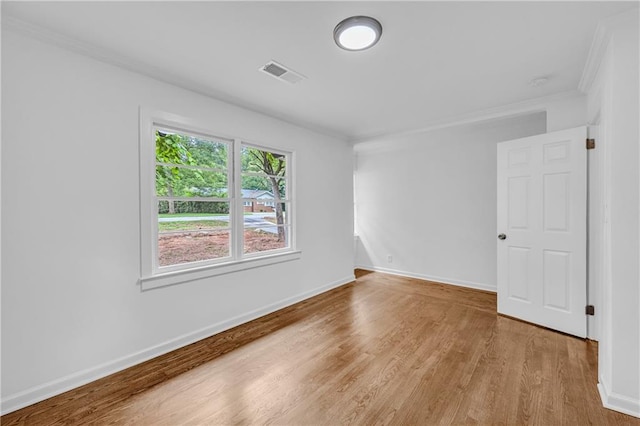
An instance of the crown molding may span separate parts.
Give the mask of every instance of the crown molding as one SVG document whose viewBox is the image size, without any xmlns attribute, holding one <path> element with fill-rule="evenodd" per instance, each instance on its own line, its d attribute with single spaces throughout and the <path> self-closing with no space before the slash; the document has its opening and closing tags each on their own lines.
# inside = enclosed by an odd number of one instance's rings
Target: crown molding
<svg viewBox="0 0 640 426">
<path fill-rule="evenodd" d="M 274 110 L 268 109 L 177 75 L 168 73 L 158 68 L 114 51 L 96 46 L 5 14 L 1 19 L 4 27 L 19 33 L 102 62 L 158 80 L 237 107 L 279 120 L 298 127 L 336 139 L 349 142 L 353 145 L 393 137 L 398 137 L 460 125 L 546 110 L 545 105 L 550 102 L 585 94 L 591 89 L 607 46 L 611 37 L 611 28 L 620 21 L 636 14 L 639 9 L 633 9 L 604 20 L 599 23 L 595 33 L 578 89 L 507 105 L 477 111 L 434 121 L 420 128 L 368 134 L 352 137 L 329 128 L 295 118 Z"/>
<path fill-rule="evenodd" d="M 542 97 L 535 98 L 524 101 L 482 110 L 475 111 L 470 113 L 451 117 L 443 120 L 435 121 L 424 127 L 404 131 L 374 134 L 369 136 L 359 138 L 351 141 L 354 146 L 371 142 L 380 142 L 388 139 L 402 137 L 456 126 L 476 123 L 546 111 L 549 104 L 555 102 L 585 96 L 577 90 L 571 90 Z"/>
<path fill-rule="evenodd" d="M 578 87 L 579 91 L 586 94 L 591 91 L 596 77 L 610 41 L 612 37 L 612 32 L 615 27 L 626 20 L 631 19 L 638 19 L 640 8 L 634 8 L 604 19 L 599 22 L 594 35 L 587 59 Z"/>
<path fill-rule="evenodd" d="M 2 18 L 2 27 L 17 33 L 98 61 L 142 75 L 225 103 L 287 123 L 306 130 L 346 142 L 348 141 L 348 137 L 331 129 L 308 122 L 299 120 L 282 113 L 242 100 L 227 93 L 213 89 L 209 87 L 180 76 L 167 72 L 159 68 L 103 47 L 96 46 L 62 34 L 44 27 L 4 14 Z"/>
<path fill-rule="evenodd" d="M 578 90 L 583 93 L 588 93 L 592 87 L 607 47 L 611 38 L 611 32 L 601 23 L 599 23 L 594 36 L 583 72 L 578 86 Z"/>
</svg>

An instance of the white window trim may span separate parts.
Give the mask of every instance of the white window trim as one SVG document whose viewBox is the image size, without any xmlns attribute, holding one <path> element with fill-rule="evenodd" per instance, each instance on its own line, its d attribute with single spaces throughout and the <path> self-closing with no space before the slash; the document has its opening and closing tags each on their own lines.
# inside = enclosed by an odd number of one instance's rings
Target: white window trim
<svg viewBox="0 0 640 426">
<path fill-rule="evenodd" d="M 296 250 L 283 253 L 277 253 L 269 252 L 269 255 L 265 255 L 258 257 L 252 257 L 220 264 L 197 267 L 189 269 L 158 274 L 148 277 L 144 277 L 139 280 L 142 291 L 179 284 L 201 279 L 255 268 L 300 259 L 302 255 L 302 251 Z"/>
<path fill-rule="evenodd" d="M 253 143 L 244 139 L 226 136 L 193 120 L 166 112 L 152 110 L 141 107 L 139 117 L 140 207 L 140 277 L 139 282 L 142 291 L 179 284 L 209 277 L 300 259 L 301 251 L 296 249 L 295 214 L 295 153 L 293 149 L 285 151 Z M 155 146 L 154 127 L 166 127 L 190 134 L 198 134 L 216 139 L 223 139 L 231 142 L 230 149 L 234 151 L 228 166 L 229 191 L 235 193 L 230 198 L 229 215 L 233 218 L 232 227 L 236 232 L 231 231 L 231 251 L 228 257 L 159 268 L 156 264 L 157 233 L 157 198 L 155 194 Z M 289 247 L 257 253 L 243 254 L 243 238 L 244 208 L 240 185 L 236 182 L 241 175 L 241 153 L 242 145 L 287 155 L 288 159 L 286 182 L 291 213 L 288 218 L 289 238 Z"/>
</svg>

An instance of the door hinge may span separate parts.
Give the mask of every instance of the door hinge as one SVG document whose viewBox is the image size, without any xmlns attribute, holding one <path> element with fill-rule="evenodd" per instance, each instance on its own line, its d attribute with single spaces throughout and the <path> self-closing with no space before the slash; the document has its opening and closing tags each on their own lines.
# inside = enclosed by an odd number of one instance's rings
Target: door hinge
<svg viewBox="0 0 640 426">
<path fill-rule="evenodd" d="M 586 316 L 587 315 L 594 315 L 595 311 L 594 305 L 587 305 L 585 309 Z"/>
<path fill-rule="evenodd" d="M 586 139 L 586 150 L 595 149 L 595 139 Z"/>
</svg>

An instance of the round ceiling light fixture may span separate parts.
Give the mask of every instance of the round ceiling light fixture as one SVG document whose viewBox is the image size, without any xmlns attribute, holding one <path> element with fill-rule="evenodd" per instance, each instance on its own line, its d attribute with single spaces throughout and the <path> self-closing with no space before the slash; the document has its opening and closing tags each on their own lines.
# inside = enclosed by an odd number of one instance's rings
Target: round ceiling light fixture
<svg viewBox="0 0 640 426">
<path fill-rule="evenodd" d="M 334 39 L 337 45 L 343 49 L 351 51 L 358 51 L 368 49 L 378 42 L 382 34 L 382 27 L 379 21 L 373 18 L 365 16 L 353 16 L 342 21 L 334 28 Z"/>
</svg>

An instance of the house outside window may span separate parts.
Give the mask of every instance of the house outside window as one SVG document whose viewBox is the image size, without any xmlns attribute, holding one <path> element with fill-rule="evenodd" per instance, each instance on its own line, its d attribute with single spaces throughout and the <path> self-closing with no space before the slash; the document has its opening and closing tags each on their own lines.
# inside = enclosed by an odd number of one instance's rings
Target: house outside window
<svg viewBox="0 0 640 426">
<path fill-rule="evenodd" d="M 274 195 L 270 191 L 264 190 L 242 189 L 242 196 L 245 200 L 244 204 L 245 212 L 259 212 L 257 213 L 266 212 L 275 212 L 275 207 L 276 207 Z"/>
</svg>

